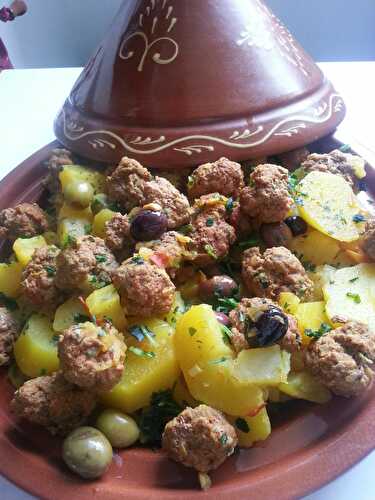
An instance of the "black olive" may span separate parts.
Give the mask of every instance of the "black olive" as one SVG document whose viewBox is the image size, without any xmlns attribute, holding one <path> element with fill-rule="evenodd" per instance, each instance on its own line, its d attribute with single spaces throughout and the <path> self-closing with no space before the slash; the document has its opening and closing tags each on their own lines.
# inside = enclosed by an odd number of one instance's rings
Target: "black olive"
<svg viewBox="0 0 375 500">
<path fill-rule="evenodd" d="M 260 229 L 260 234 L 266 246 L 270 248 L 273 247 L 286 246 L 290 242 L 293 237 L 293 233 L 287 224 L 283 222 L 263 224 Z"/>
<path fill-rule="evenodd" d="M 275 307 L 270 307 L 260 315 L 258 319 L 254 322 L 248 322 L 248 327 L 245 335 L 250 346 L 266 347 L 276 343 L 278 341 L 286 334 L 289 326 L 288 317 L 279 309 Z M 255 331 L 255 337 L 250 335 Z"/>
<path fill-rule="evenodd" d="M 234 295 L 238 289 L 237 283 L 230 277 L 226 275 L 216 275 L 209 279 L 205 280 L 200 283 L 199 291 L 201 299 L 205 301 L 210 301 L 217 297 L 230 297 Z"/>
<path fill-rule="evenodd" d="M 301 217 L 297 216 L 291 216 L 286 219 L 285 222 L 291 230 L 293 234 L 293 236 L 298 236 L 302 235 L 306 233 L 308 229 L 308 225 L 307 224 Z"/>
<path fill-rule="evenodd" d="M 168 221 L 166 215 L 160 211 L 142 210 L 134 217 L 131 223 L 130 230 L 131 236 L 137 241 L 149 241 L 157 239 L 167 230 Z"/>
</svg>

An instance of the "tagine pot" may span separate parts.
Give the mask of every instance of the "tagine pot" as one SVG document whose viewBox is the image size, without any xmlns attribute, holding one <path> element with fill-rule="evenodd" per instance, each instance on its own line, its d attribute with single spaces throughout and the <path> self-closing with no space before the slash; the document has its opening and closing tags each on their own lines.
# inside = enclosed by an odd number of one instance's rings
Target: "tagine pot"
<svg viewBox="0 0 375 500">
<path fill-rule="evenodd" d="M 332 132 L 343 119 L 345 112 L 343 100 L 317 66 L 262 0 L 125 0 L 104 40 L 79 77 L 55 122 L 55 133 L 60 142 L 78 154 L 99 161 L 116 164 L 124 154 L 134 158 L 148 166 L 164 168 L 192 166 L 224 156 L 239 161 L 292 150 L 312 142 Z"/>
</svg>

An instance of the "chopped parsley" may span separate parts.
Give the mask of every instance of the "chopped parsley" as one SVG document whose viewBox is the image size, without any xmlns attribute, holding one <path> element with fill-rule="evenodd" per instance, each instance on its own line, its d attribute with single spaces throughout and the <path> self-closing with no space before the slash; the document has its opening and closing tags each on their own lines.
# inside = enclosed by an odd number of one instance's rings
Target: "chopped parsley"
<svg viewBox="0 0 375 500">
<path fill-rule="evenodd" d="M 242 432 L 247 433 L 250 431 L 250 428 L 246 420 L 242 418 L 237 418 L 235 422 L 236 427 Z"/>
<path fill-rule="evenodd" d="M 233 298 L 229 297 L 224 298 L 218 297 L 217 300 L 217 305 L 214 305 L 214 309 L 218 312 L 221 312 L 227 314 L 238 306 L 239 302 L 239 301 L 232 297 Z"/>
<path fill-rule="evenodd" d="M 92 229 L 92 225 L 90 224 L 85 224 L 84 227 L 84 231 L 86 235 L 90 234 Z"/>
<path fill-rule="evenodd" d="M 76 237 L 69 234 L 65 237 L 63 245 L 63 249 L 64 248 L 71 246 L 76 243 L 77 240 Z"/>
<path fill-rule="evenodd" d="M 197 333 L 197 329 L 193 327 L 189 327 L 188 331 L 190 336 L 192 337 Z"/>
<path fill-rule="evenodd" d="M 231 345 L 232 343 L 232 339 L 231 341 L 232 335 L 232 331 L 225 325 L 221 325 L 222 334 L 223 336 L 223 340 L 226 344 Z"/>
<path fill-rule="evenodd" d="M 151 394 L 151 404 L 141 412 L 138 424 L 141 432 L 140 439 L 141 443 L 160 446 L 162 434 L 167 423 L 178 415 L 183 409 L 173 398 L 172 390 L 166 390 Z"/>
<path fill-rule="evenodd" d="M 8 297 L 4 294 L 1 291 L 0 294 L 0 304 L 1 304 L 11 311 L 14 310 L 18 309 L 18 305 L 16 301 L 16 300 L 13 299 Z"/>
<path fill-rule="evenodd" d="M 226 433 L 223 433 L 220 438 L 220 442 L 223 446 L 227 444 L 228 440 L 228 437 Z"/>
<path fill-rule="evenodd" d="M 107 261 L 107 256 L 103 255 L 95 255 L 96 262 L 99 263 L 103 263 Z"/>
<path fill-rule="evenodd" d="M 150 351 L 145 351 L 142 349 L 137 347 L 131 346 L 129 347 L 129 351 L 136 355 L 140 357 L 150 358 L 154 358 L 156 356 L 154 352 Z"/>
<path fill-rule="evenodd" d="M 75 313 L 73 317 L 75 323 L 79 324 L 80 323 L 90 322 L 91 320 L 89 316 L 79 313 Z"/>
<path fill-rule="evenodd" d="M 47 375 L 47 370 L 44 368 L 43 367 L 40 371 L 40 376 L 44 376 Z"/>
<path fill-rule="evenodd" d="M 227 201 L 225 206 L 226 210 L 229 214 L 232 213 L 232 212 L 234 208 L 234 202 L 233 198 L 229 198 Z"/>
<path fill-rule="evenodd" d="M 56 274 L 56 268 L 53 266 L 45 265 L 44 268 L 46 270 L 48 278 L 49 277 L 54 277 Z"/>
<path fill-rule="evenodd" d="M 238 243 L 238 246 L 242 249 L 247 249 L 253 247 L 259 246 L 261 243 L 262 242 L 259 236 L 260 235 L 252 235 L 251 237 L 244 241 Z"/>
<path fill-rule="evenodd" d="M 357 304 L 361 303 L 361 298 L 359 294 L 350 292 L 348 292 L 347 291 L 346 296 L 351 299 Z"/>
<path fill-rule="evenodd" d="M 208 227 L 212 227 L 214 224 L 214 219 L 212 217 L 208 217 L 206 221 L 206 226 Z"/>
<path fill-rule="evenodd" d="M 349 144 L 345 144 L 343 145 L 338 149 L 342 152 L 345 153 L 350 152 L 351 148 Z"/>
<path fill-rule="evenodd" d="M 355 281 L 359 280 L 359 277 L 357 277 L 350 279 L 349 282 L 352 283 L 357 282 Z"/>
<path fill-rule="evenodd" d="M 54 334 L 51 339 L 51 343 L 55 345 L 58 343 L 60 335 L 58 334 Z"/>
<path fill-rule="evenodd" d="M 217 256 L 214 249 L 211 244 L 206 244 L 204 247 L 204 249 L 209 256 L 214 259 L 217 260 L 218 257 Z"/>
<path fill-rule="evenodd" d="M 193 226 L 192 224 L 188 224 L 183 226 L 178 231 L 184 235 L 192 234 L 191 233 L 193 230 Z"/>
<path fill-rule="evenodd" d="M 208 365 L 216 365 L 221 364 L 227 361 L 228 358 L 223 356 L 223 357 L 213 360 L 207 362 Z"/>
<path fill-rule="evenodd" d="M 141 265 L 144 264 L 145 261 L 144 260 L 141 256 L 137 255 L 136 255 L 132 257 L 131 262 L 137 265 Z"/>
<path fill-rule="evenodd" d="M 360 214 L 355 214 L 352 219 L 354 223 L 360 223 L 365 221 L 366 219 L 364 215 Z"/>
<path fill-rule="evenodd" d="M 288 184 L 289 191 L 293 193 L 295 190 L 299 182 L 299 180 L 295 173 L 293 173 L 289 175 Z"/>
<path fill-rule="evenodd" d="M 318 340 L 322 335 L 329 332 L 333 329 L 332 328 L 331 326 L 323 322 L 318 330 L 307 329 L 306 328 L 304 332 L 307 337 Z"/>
<path fill-rule="evenodd" d="M 103 287 L 107 285 L 109 283 L 106 281 L 98 279 L 98 277 L 94 275 L 92 275 L 89 277 L 89 281 L 91 285 L 98 289 Z"/>
</svg>

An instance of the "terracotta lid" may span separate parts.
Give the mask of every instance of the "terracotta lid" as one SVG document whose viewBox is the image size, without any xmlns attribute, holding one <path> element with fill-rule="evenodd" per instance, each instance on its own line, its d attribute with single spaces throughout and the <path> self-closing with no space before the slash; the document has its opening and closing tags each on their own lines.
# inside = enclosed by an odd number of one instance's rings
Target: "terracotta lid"
<svg viewBox="0 0 375 500">
<path fill-rule="evenodd" d="M 236 161 L 288 151 L 309 143 L 333 131 L 344 117 L 345 107 L 342 99 L 316 65 L 262 0 L 125 0 L 106 37 L 76 83 L 55 122 L 56 137 L 68 148 L 86 157 L 107 162 L 116 162 L 125 154 L 154 167 L 189 166 L 225 155 Z"/>
</svg>

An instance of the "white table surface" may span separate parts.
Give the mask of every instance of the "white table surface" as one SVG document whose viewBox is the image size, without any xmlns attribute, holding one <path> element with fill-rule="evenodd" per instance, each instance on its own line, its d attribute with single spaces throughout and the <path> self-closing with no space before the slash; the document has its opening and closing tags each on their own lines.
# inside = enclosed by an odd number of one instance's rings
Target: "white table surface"
<svg viewBox="0 0 375 500">
<path fill-rule="evenodd" d="M 59 69 L 17 70 L 0 72 L 0 179 L 31 154 L 54 139 L 52 125 L 54 118 L 80 72 L 80 68 Z M 355 63 L 325 63 L 320 65 L 343 96 L 347 104 L 348 116 L 335 135 L 344 142 L 350 143 L 357 151 L 375 165 L 375 128 L 374 124 L 375 110 L 375 62 Z M 308 497 L 304 500 L 373 500 L 375 496 L 373 485 L 375 466 L 375 451 L 342 476 Z M 24 500 L 32 498 L 0 476 L 0 500 Z"/>
</svg>

